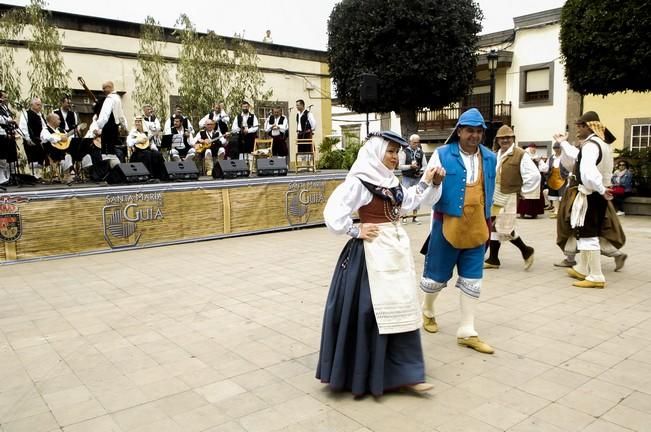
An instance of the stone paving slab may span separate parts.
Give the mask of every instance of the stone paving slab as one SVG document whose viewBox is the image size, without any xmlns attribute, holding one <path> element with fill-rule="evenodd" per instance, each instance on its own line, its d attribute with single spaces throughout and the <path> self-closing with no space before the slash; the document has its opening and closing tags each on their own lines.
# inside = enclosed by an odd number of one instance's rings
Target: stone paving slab
<svg viewBox="0 0 651 432">
<path fill-rule="evenodd" d="M 621 219 L 628 237 L 626 268 L 614 274 L 612 259 L 602 258 L 608 286 L 602 290 L 583 290 L 571 287 L 571 280 L 551 264 L 563 258 L 554 243 L 554 220 L 518 220 L 522 238 L 536 248 L 534 268 L 525 273 L 517 249 L 505 243 L 501 249 L 502 268 L 487 272 L 476 324 L 481 335 L 498 350 L 490 357 L 456 345 L 455 335 L 458 318 L 458 295 L 453 288 L 445 288 L 437 305 L 440 334 L 422 334 L 428 378 L 436 387 L 431 395 L 422 397 L 399 393 L 356 400 L 349 394 L 332 394 L 314 378 L 323 309 L 333 266 L 346 240 L 319 228 L 0 267 L 0 432 L 95 432 L 196 431 L 227 432 L 500 431 L 524 432 L 537 431 L 651 431 L 651 218 L 627 216 Z M 427 225 L 407 224 L 415 252 L 427 234 Z M 415 254 L 417 269 L 422 269 L 422 257 Z"/>
</svg>

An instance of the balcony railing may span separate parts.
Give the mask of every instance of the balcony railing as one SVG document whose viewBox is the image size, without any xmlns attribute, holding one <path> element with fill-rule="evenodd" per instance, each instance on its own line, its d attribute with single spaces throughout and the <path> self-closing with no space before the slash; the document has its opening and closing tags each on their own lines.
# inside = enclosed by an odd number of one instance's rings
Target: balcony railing
<svg viewBox="0 0 651 432">
<path fill-rule="evenodd" d="M 460 114 L 472 106 L 465 107 L 448 107 L 437 110 L 425 110 L 417 112 L 417 121 L 419 130 L 452 129 L 456 124 Z M 493 106 L 493 117 L 494 121 L 498 121 L 510 125 L 511 123 L 511 103 L 500 103 Z M 490 118 L 490 105 L 477 107 L 486 121 Z"/>
</svg>

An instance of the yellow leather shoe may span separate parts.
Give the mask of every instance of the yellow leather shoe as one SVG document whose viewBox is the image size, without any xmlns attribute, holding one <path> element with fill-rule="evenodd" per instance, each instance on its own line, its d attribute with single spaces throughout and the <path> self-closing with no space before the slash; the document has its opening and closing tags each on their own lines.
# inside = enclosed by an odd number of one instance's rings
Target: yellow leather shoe
<svg viewBox="0 0 651 432">
<path fill-rule="evenodd" d="M 578 272 L 571 267 L 567 269 L 567 274 L 574 279 L 583 280 L 586 278 L 586 275 L 584 275 Z"/>
<path fill-rule="evenodd" d="M 499 265 L 493 264 L 488 262 L 484 262 L 483 267 L 485 269 L 497 269 L 501 266 Z"/>
<path fill-rule="evenodd" d="M 430 333 L 434 333 L 438 332 L 438 326 L 434 317 L 430 318 L 423 314 L 423 329 Z"/>
<path fill-rule="evenodd" d="M 572 284 L 575 286 L 581 288 L 595 288 L 602 289 L 606 286 L 604 282 L 597 282 L 584 279 L 585 280 L 578 281 Z"/>
<path fill-rule="evenodd" d="M 494 349 L 489 345 L 478 338 L 478 336 L 471 336 L 473 337 L 461 338 L 457 338 L 458 344 L 466 347 L 471 348 L 481 353 L 492 354 L 494 353 Z"/>
</svg>

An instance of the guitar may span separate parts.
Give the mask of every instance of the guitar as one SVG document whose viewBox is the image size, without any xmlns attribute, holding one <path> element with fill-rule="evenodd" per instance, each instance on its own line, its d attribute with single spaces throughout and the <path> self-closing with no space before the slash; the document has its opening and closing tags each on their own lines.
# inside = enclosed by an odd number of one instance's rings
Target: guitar
<svg viewBox="0 0 651 432">
<path fill-rule="evenodd" d="M 150 146 L 150 140 L 153 138 L 149 138 L 147 134 L 142 132 L 138 132 L 136 136 L 136 140 L 135 147 L 142 150 L 148 149 Z"/>
<path fill-rule="evenodd" d="M 80 123 L 80 124 L 73 126 L 70 131 L 66 133 L 56 132 L 51 135 L 59 137 L 60 141 L 50 144 L 55 148 L 59 150 L 63 150 L 64 151 L 68 149 L 70 145 L 70 137 L 76 133 L 76 129 L 78 128 L 82 129 L 86 127 L 86 123 Z"/>
<path fill-rule="evenodd" d="M 214 142 L 218 141 L 221 137 L 216 137 L 210 140 L 205 140 L 199 143 L 195 144 L 195 151 L 198 153 L 202 153 L 206 150 L 210 148 Z"/>
</svg>

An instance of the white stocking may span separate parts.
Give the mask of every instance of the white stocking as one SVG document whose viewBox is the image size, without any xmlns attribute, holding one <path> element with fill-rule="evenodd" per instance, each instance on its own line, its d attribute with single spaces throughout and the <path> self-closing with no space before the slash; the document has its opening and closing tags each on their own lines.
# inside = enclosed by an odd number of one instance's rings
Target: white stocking
<svg viewBox="0 0 651 432">
<path fill-rule="evenodd" d="M 434 303 L 439 293 L 438 292 L 434 293 L 424 293 L 422 305 L 422 310 L 424 315 L 429 318 L 434 318 L 435 316 Z"/>
<path fill-rule="evenodd" d="M 465 338 L 478 335 L 474 327 L 474 310 L 479 299 L 471 297 L 460 292 L 460 309 L 461 315 L 460 324 L 457 333 L 457 338 Z"/>
</svg>

